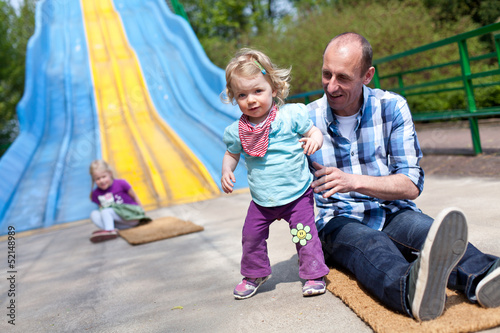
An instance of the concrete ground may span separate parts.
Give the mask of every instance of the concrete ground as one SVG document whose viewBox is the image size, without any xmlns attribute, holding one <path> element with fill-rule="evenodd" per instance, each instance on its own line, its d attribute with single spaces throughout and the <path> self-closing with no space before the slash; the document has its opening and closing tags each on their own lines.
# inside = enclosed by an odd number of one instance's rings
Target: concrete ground
<svg viewBox="0 0 500 333">
<path fill-rule="evenodd" d="M 88 237 L 95 228 L 89 221 L 76 222 L 63 227 L 26 233 L 17 235 L 15 247 L 15 274 L 7 267 L 8 243 L 5 239 L 0 244 L 5 257 L 0 262 L 0 288 L 2 293 L 0 331 L 19 332 L 331 332 L 371 332 L 370 328 L 336 297 L 329 292 L 321 296 L 305 299 L 301 294 L 302 281 L 298 277 L 297 257 L 286 222 L 279 221 L 272 224 L 269 242 L 269 251 L 273 272 L 272 278 L 250 299 L 238 301 L 233 298 L 232 289 L 240 281 L 239 266 L 241 251 L 240 231 L 250 198 L 248 191 L 233 195 L 224 195 L 212 200 L 156 210 L 150 213 L 152 217 L 175 216 L 204 226 L 204 231 L 133 247 L 121 238 L 97 244 L 90 243 Z M 485 252 L 500 255 L 500 219 L 498 211 L 500 200 L 500 179 L 480 178 L 446 178 L 430 176 L 427 180 L 425 189 L 417 203 L 424 211 L 434 217 L 443 207 L 454 206 L 462 208 L 468 217 L 470 241 Z M 15 327 L 8 323 L 10 301 L 15 300 Z M 12 274 L 15 278 L 14 284 L 7 280 Z M 8 295 L 9 288 L 16 293 L 13 297 Z M 500 332 L 497 327 L 490 332 Z"/>
<path fill-rule="evenodd" d="M 302 298 L 296 251 L 286 223 L 279 220 L 272 225 L 269 242 L 269 254 L 273 271 L 272 278 L 261 287 L 256 295 L 250 299 L 238 301 L 233 298 L 232 289 L 240 281 L 239 264 L 241 253 L 241 228 L 250 199 L 248 191 L 232 195 L 224 195 L 212 200 L 160 209 L 149 213 L 152 217 L 173 216 L 204 226 L 204 231 L 133 247 L 121 238 L 97 244 L 90 243 L 88 238 L 95 228 L 89 220 L 15 235 L 15 248 L 9 248 L 7 237 L 0 237 L 0 253 L 4 254 L 0 262 L 0 332 L 228 332 L 372 332 L 370 328 L 336 297 L 329 292 L 324 295 L 311 298 Z M 470 241 L 485 252 L 500 256 L 500 177 L 445 177 L 431 173 L 426 178 L 424 193 L 415 201 L 425 213 L 435 217 L 441 209 L 450 206 L 460 207 L 468 217 Z M 464 148 L 471 136 L 466 129 L 448 128 L 418 128 L 424 153 L 448 153 Z M 490 126 L 482 126 L 483 143 L 495 154 L 499 150 L 498 129 L 490 130 Z M 487 331 L 500 333 L 500 327 Z M 15 251 L 15 262 L 8 255 Z M 447 151 L 436 152 L 439 147 L 445 147 Z M 13 315 L 15 325 L 8 324 Z M 492 164 L 490 168 L 498 168 L 498 164 Z"/>
</svg>

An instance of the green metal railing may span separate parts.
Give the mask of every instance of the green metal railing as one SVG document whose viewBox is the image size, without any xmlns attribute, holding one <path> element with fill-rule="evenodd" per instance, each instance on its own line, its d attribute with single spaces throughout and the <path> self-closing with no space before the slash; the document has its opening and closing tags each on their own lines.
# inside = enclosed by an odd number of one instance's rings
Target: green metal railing
<svg viewBox="0 0 500 333">
<path fill-rule="evenodd" d="M 181 3 L 177 0 L 166 0 L 171 4 L 172 10 L 173 8 L 174 13 L 182 17 L 189 23 L 189 19 Z"/>
<path fill-rule="evenodd" d="M 464 33 L 416 48 L 411 50 L 386 57 L 374 61 L 375 70 L 374 84 L 377 89 L 382 87 L 381 81 L 385 79 L 397 78 L 398 87 L 390 87 L 386 89 L 397 92 L 406 97 L 463 90 L 467 104 L 467 108 L 460 110 L 445 110 L 417 113 L 413 113 L 413 119 L 417 121 L 454 119 L 458 118 L 469 119 L 474 154 L 482 153 L 478 124 L 478 117 L 500 115 L 500 105 L 494 107 L 478 109 L 473 88 L 495 85 L 499 85 L 500 81 L 492 82 L 476 86 L 472 80 L 500 75 L 500 69 L 491 70 L 473 73 L 471 69 L 471 62 L 495 58 L 500 66 L 500 35 L 494 36 L 495 51 L 487 54 L 471 57 L 468 52 L 467 41 L 473 38 L 500 31 L 500 23 L 496 23 L 468 32 Z M 458 47 L 458 60 L 404 71 L 381 76 L 380 65 L 388 63 L 456 43 Z M 449 68 L 460 64 L 461 75 L 410 85 L 404 85 L 406 75 L 425 72 L 441 68 Z M 453 88 L 448 86 L 454 84 Z"/>
<path fill-rule="evenodd" d="M 467 106 L 463 109 L 453 110 L 429 110 L 425 112 L 412 112 L 414 121 L 444 120 L 457 119 L 469 119 L 474 154 L 482 153 L 478 124 L 478 117 L 490 117 L 500 115 L 500 100 L 497 105 L 492 107 L 478 108 L 474 94 L 474 88 L 500 85 L 500 81 L 494 81 L 500 74 L 500 68 L 477 72 L 472 73 L 471 66 L 472 62 L 496 58 L 496 64 L 500 67 L 500 33 L 492 37 L 495 51 L 486 54 L 470 57 L 467 47 L 467 40 L 500 31 L 500 23 L 496 23 L 468 32 L 464 33 L 400 53 L 374 60 L 373 64 L 376 69 L 373 84 L 377 88 L 381 88 L 396 92 L 407 98 L 413 96 L 433 94 L 455 91 L 460 91 L 464 93 Z M 414 56 L 443 47 L 449 47 L 457 44 L 457 60 L 432 65 L 388 74 L 381 75 L 381 64 L 386 68 L 391 68 L 391 63 L 395 64 L 393 68 L 401 67 L 401 63 L 407 64 L 412 62 L 410 57 Z M 433 70 L 440 70 L 440 78 L 436 80 L 425 80 L 421 82 L 405 85 L 405 80 L 412 81 L 411 75 L 417 74 L 430 76 L 429 72 Z M 322 89 L 291 96 L 287 99 L 304 99 L 307 105 L 311 96 L 323 94 Z M 460 76 L 446 77 L 445 73 L 458 72 L 451 68 L 460 66 Z M 491 82 L 474 84 L 474 80 L 488 78 Z M 397 82 L 397 86 L 388 86 L 392 83 L 382 84 L 389 81 Z"/>
</svg>

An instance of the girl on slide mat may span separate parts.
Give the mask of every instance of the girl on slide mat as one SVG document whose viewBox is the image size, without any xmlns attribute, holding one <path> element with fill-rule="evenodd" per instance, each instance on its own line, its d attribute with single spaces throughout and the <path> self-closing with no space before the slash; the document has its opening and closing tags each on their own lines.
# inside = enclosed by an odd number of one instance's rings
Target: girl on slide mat
<svg viewBox="0 0 500 333">
<path fill-rule="evenodd" d="M 313 192 L 310 186 L 312 179 L 306 156 L 312 154 L 322 146 L 323 138 L 321 132 L 313 125 L 303 104 L 283 104 L 289 91 L 290 69 L 278 69 L 266 55 L 259 51 L 248 49 L 241 49 L 226 67 L 226 91 L 221 95 L 224 102 L 237 104 L 243 114 L 240 119 L 226 128 L 223 137 L 227 150 L 223 159 L 221 185 L 225 193 L 232 193 L 235 180 L 234 172 L 241 154 L 243 154 L 248 172 L 248 181 L 252 198 L 242 232 L 242 247 L 241 274 L 245 277 L 235 288 L 233 294 L 236 299 L 245 299 L 254 295 L 259 287 L 268 279 L 271 273 L 270 263 L 267 254 L 267 240 L 271 223 L 275 220 L 283 219 L 288 221 L 299 258 L 299 276 L 306 281 L 302 289 L 303 296 L 323 294 L 326 288 L 324 277 L 329 271 L 325 263 L 314 220 Z"/>
<path fill-rule="evenodd" d="M 95 210 L 91 212 L 90 219 L 100 229 L 93 232 L 89 240 L 94 243 L 117 238 L 118 234 L 116 229 L 126 229 L 136 226 L 141 223 L 152 221 L 146 216 L 139 199 L 129 183 L 125 180 L 121 179 L 115 179 L 112 171 L 109 165 L 103 160 L 94 160 L 90 166 L 90 174 L 92 178 L 92 183 L 91 200 L 99 206 L 99 210 Z M 94 189 L 94 182 L 97 186 Z"/>
</svg>

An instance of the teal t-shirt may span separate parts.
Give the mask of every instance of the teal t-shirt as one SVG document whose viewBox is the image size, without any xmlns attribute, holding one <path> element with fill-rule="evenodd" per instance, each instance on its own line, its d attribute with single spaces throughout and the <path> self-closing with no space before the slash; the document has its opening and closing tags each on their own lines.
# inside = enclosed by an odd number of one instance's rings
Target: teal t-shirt
<svg viewBox="0 0 500 333">
<path fill-rule="evenodd" d="M 307 159 L 299 139 L 312 128 L 313 124 L 309 117 L 306 107 L 302 104 L 287 104 L 280 107 L 277 115 L 271 126 L 269 137 L 269 147 L 264 157 L 253 157 L 244 152 L 238 133 L 238 120 L 225 129 L 223 139 L 229 152 L 234 154 L 243 153 L 245 161 L 248 172 L 248 182 L 253 201 L 261 206 L 268 207 L 282 206 L 300 197 L 309 188 L 313 177 L 309 170 Z"/>
</svg>

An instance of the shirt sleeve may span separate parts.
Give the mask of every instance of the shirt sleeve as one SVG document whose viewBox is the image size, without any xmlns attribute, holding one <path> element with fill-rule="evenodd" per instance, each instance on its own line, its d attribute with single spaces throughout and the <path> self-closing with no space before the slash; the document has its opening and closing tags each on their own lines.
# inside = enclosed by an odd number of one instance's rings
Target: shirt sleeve
<svg viewBox="0 0 500 333">
<path fill-rule="evenodd" d="M 390 158 L 389 165 L 389 172 L 392 174 L 404 174 L 410 178 L 414 184 L 418 187 L 421 193 L 423 189 L 424 177 L 424 172 L 419 163 L 423 155 L 418 141 L 408 104 L 404 101 L 397 103 L 396 111 L 394 109 L 394 117 L 392 129 L 389 142 L 389 154 Z"/>
<path fill-rule="evenodd" d="M 122 190 L 125 192 L 128 192 L 131 188 L 131 186 L 126 180 L 122 179 L 118 179 L 115 181 L 118 181 Z"/>
<path fill-rule="evenodd" d="M 236 122 L 226 128 L 224 132 L 223 139 L 223 140 L 226 145 L 228 151 L 233 154 L 238 154 L 243 152 L 243 150 L 240 139 L 239 138 L 238 126 L 238 122 Z"/>
<path fill-rule="evenodd" d="M 309 131 L 313 127 L 313 123 L 309 116 L 309 112 L 304 104 L 294 104 L 291 110 L 293 127 L 294 132 L 302 135 Z"/>
<path fill-rule="evenodd" d="M 96 190 L 93 190 L 92 193 L 91 197 L 91 201 L 97 204 L 98 205 L 100 205 L 99 200 L 98 202 Z"/>
</svg>

